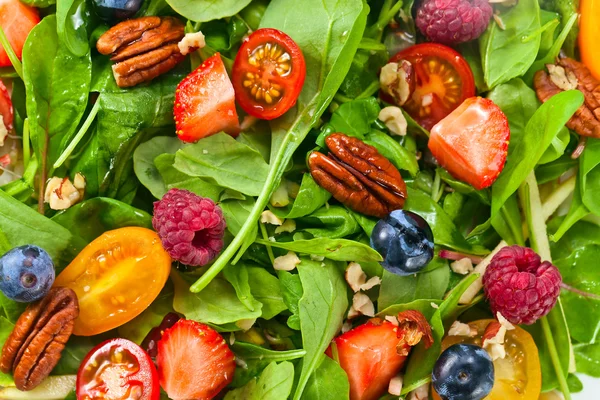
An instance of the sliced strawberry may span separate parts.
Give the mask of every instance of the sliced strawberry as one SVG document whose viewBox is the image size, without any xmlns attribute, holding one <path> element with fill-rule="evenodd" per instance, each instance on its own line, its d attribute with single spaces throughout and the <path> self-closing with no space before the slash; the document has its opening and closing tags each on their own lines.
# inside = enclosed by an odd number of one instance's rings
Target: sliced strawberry
<svg viewBox="0 0 600 400">
<path fill-rule="evenodd" d="M 502 170 L 505 164 L 510 136 L 508 121 L 505 115 L 497 105 L 490 100 L 479 97 L 473 97 L 466 100 L 446 117 L 440 121 L 432 128 L 428 146 L 437 161 L 454 177 L 470 184 L 478 190 L 488 187 L 494 182 Z"/>
<path fill-rule="evenodd" d="M 39 15 L 37 10 L 22 3 L 18 0 L 0 0 L 0 23 L 10 43 L 18 58 L 21 59 L 22 51 L 24 43 L 30 31 L 40 20 Z M 0 67 L 11 66 L 11 63 L 2 45 L 0 45 Z"/>
<path fill-rule="evenodd" d="M 210 135 L 223 131 L 236 136 L 239 132 L 239 122 L 235 104 L 235 95 L 233 87 L 221 58 L 218 53 L 205 61 L 194 71 L 181 81 L 176 90 L 174 111 L 177 134 L 182 141 L 193 142 Z"/>
<path fill-rule="evenodd" d="M 235 368 L 234 354 L 229 348 L 222 337 L 213 329 L 195 321 L 182 319 L 164 332 L 162 337 L 158 344 L 157 364 L 160 384 L 170 398 L 175 400 L 194 399 L 212 399 L 228 384 L 232 381 Z"/>
<path fill-rule="evenodd" d="M 0 79 L 0 115 L 5 126 L 7 130 L 11 130 L 13 122 L 13 107 L 10 95 L 6 87 Z"/>
<path fill-rule="evenodd" d="M 350 384 L 350 400 L 370 400 L 379 399 L 387 390 L 391 379 L 399 373 L 402 368 L 412 346 L 416 345 L 423 337 L 427 345 L 431 345 L 431 330 L 424 316 L 416 311 L 410 311 L 411 314 L 400 319 L 400 327 L 386 320 L 374 318 L 334 339 L 339 363 L 346 373 Z M 331 346 L 325 353 L 332 358 L 333 352 Z"/>
</svg>

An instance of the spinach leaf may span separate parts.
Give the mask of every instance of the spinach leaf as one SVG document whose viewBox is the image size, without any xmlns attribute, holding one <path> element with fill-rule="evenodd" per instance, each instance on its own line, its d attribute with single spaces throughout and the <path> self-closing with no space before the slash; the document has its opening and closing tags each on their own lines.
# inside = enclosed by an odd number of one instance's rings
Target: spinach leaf
<svg viewBox="0 0 600 400">
<path fill-rule="evenodd" d="M 305 173 L 303 176 L 298 194 L 295 199 L 288 213 L 286 209 L 278 212 L 278 209 L 273 210 L 275 214 L 284 219 L 291 218 L 291 219 L 303 217 L 312 213 L 323 206 L 331 198 L 331 194 L 317 184 L 309 173 Z"/>
<path fill-rule="evenodd" d="M 57 26 L 57 34 L 59 39 L 72 54 L 78 57 L 83 57 L 89 52 L 90 46 L 88 38 L 96 24 L 93 12 L 90 5 L 84 0 L 62 0 L 57 2 L 56 10 Z"/>
<path fill-rule="evenodd" d="M 580 158 L 579 181 L 579 187 L 583 204 L 595 215 L 600 215 L 600 140 L 589 138 L 584 151 Z"/>
<path fill-rule="evenodd" d="M 348 135 L 364 139 L 365 135 L 371 131 L 371 124 L 377 120 L 379 113 L 381 109 L 377 101 L 373 96 L 365 99 L 359 99 L 344 103 L 333 113 L 329 123 L 336 132 L 340 132 Z"/>
<path fill-rule="evenodd" d="M 4 294 L 0 292 L 0 317 L 4 317 L 8 321 L 12 323 L 16 322 L 19 317 L 25 309 L 27 305 L 26 303 L 17 302 L 9 299 Z"/>
<path fill-rule="evenodd" d="M 33 7 L 44 8 L 51 6 L 57 3 L 57 1 L 55 0 L 26 0 L 22 2 Z"/>
<path fill-rule="evenodd" d="M 352 240 L 340 239 L 316 238 L 307 240 L 298 240 L 291 242 L 273 242 L 268 240 L 256 239 L 257 243 L 300 253 L 311 255 L 322 256 L 330 260 L 343 261 L 383 261 L 379 253 L 367 245 Z"/>
<path fill-rule="evenodd" d="M 223 188 L 196 177 L 192 177 L 181 172 L 174 168 L 175 154 L 161 154 L 154 159 L 154 165 L 166 186 L 167 191 L 173 188 L 184 189 L 192 192 L 200 196 L 209 198 L 216 202 L 224 199 L 219 195 L 223 192 Z"/>
<path fill-rule="evenodd" d="M 233 323 L 245 319 L 255 319 L 261 316 L 261 303 L 255 302 L 254 311 L 249 310 L 238 298 L 234 289 L 231 284 L 224 279 L 218 278 L 212 280 L 205 290 L 200 293 L 190 293 L 188 284 L 178 272 L 173 272 L 171 275 L 175 289 L 173 308 L 178 312 L 184 315 L 188 319 L 192 319 L 201 322 L 219 325 Z"/>
<path fill-rule="evenodd" d="M 356 98 L 365 92 L 373 82 L 378 82 L 378 75 L 381 68 L 385 65 L 389 58 L 388 51 L 382 51 L 372 52 L 371 50 L 361 49 L 356 52 L 353 59 L 349 70 L 340 86 L 340 91 L 350 98 Z M 379 45 L 379 41 L 372 40 Z"/>
<path fill-rule="evenodd" d="M 447 291 L 450 278 L 450 270 L 446 261 L 446 266 L 420 273 L 415 275 L 403 276 L 396 275 L 384 270 L 378 300 L 378 310 L 380 311 L 397 304 L 409 303 L 419 299 L 442 299 Z"/>
<path fill-rule="evenodd" d="M 579 0 L 542 0 L 540 2 L 543 8 L 557 12 L 561 15 L 561 29 L 568 32 L 566 40 L 561 44 L 565 52 L 568 57 L 575 57 L 575 50 L 579 29 L 578 24 L 571 25 L 571 27 L 567 30 L 569 26 L 569 21 L 572 19 L 573 15 L 577 15 L 579 7 Z"/>
<path fill-rule="evenodd" d="M 225 396 L 225 400 L 278 400 L 288 398 L 291 392 L 294 379 L 294 367 L 292 363 L 285 361 L 278 364 L 273 361 L 265 368 L 258 379 L 253 379 L 243 387 L 231 391 Z"/>
<path fill-rule="evenodd" d="M 341 327 L 346 309 L 348 308 L 347 287 L 341 272 L 333 262 L 325 260 L 325 267 L 319 263 L 303 258 L 301 263 L 297 266 L 304 292 L 299 304 L 299 311 L 303 345 L 306 354 L 303 358 L 301 372 L 293 398 L 295 400 L 300 399 L 311 376 L 317 368 L 323 357 L 326 349 L 335 335 Z"/>
<path fill-rule="evenodd" d="M 600 227 L 594 223 L 583 220 L 576 223 L 575 229 L 569 230 L 558 242 L 550 242 L 551 253 L 553 260 L 558 260 L 567 258 L 573 254 L 577 250 L 589 245 L 600 245 Z M 557 217 L 548 222 L 548 228 L 549 230 L 559 225 L 562 221 L 563 217 Z"/>
<path fill-rule="evenodd" d="M 240 302 L 246 306 L 250 311 L 254 311 L 256 307 L 256 300 L 251 292 L 248 274 L 248 267 L 243 263 L 239 263 L 235 265 L 228 265 L 223 271 L 223 276 L 233 287 Z"/>
<path fill-rule="evenodd" d="M 580 343 L 573 346 L 575 355 L 575 359 L 578 372 L 586 374 L 596 378 L 600 378 L 600 343 Z"/>
<path fill-rule="evenodd" d="M 260 194 L 267 176 L 269 168 L 259 152 L 237 141 L 229 135 L 222 133 L 202 139 L 198 143 L 186 146 L 176 153 L 174 167 L 187 175 L 200 177 L 215 182 L 220 186 L 235 190 L 250 196 L 255 196 Z"/>
<path fill-rule="evenodd" d="M 23 50 L 23 70 L 26 93 L 26 104 L 32 144 L 43 171 L 40 177 L 43 188 L 49 167 L 66 147 L 71 139 L 86 108 L 91 79 L 91 61 L 89 53 L 79 57 L 74 56 L 58 39 L 57 32 L 56 15 L 50 15 L 32 29 L 25 42 Z"/>
<path fill-rule="evenodd" d="M 421 312 L 425 316 L 427 320 L 430 320 L 433 316 L 437 309 L 434 305 L 440 306 L 439 305 L 442 301 L 439 299 L 429 299 L 419 298 L 421 299 L 414 300 L 410 302 L 392 305 L 378 312 L 377 316 L 397 316 L 401 312 L 409 310 L 415 310 Z"/>
<path fill-rule="evenodd" d="M 360 226 L 353 216 L 353 214 L 344 207 L 335 205 L 336 206 L 323 207 L 308 216 L 297 219 L 298 229 L 305 231 L 316 237 L 325 237 L 330 239 L 343 238 L 358 232 L 361 230 Z"/>
<path fill-rule="evenodd" d="M 244 200 L 229 200 L 221 202 L 220 205 L 227 225 L 227 229 L 233 236 L 237 236 L 242 228 L 245 222 L 249 216 L 252 209 L 255 204 L 254 198 L 250 197 Z M 258 226 L 255 224 L 252 228 L 241 248 L 242 254 L 255 241 L 258 231 Z"/>
<path fill-rule="evenodd" d="M 291 329 L 300 330 L 299 309 L 299 301 L 303 294 L 302 284 L 299 275 L 284 271 L 278 271 L 280 287 L 284 303 L 292 314 L 287 320 L 287 324 Z"/>
<path fill-rule="evenodd" d="M 133 155 L 134 169 L 136 175 L 140 182 L 151 192 L 154 197 L 160 199 L 167 192 L 166 184 L 154 162 L 157 157 L 162 154 L 174 154 L 185 145 L 178 137 L 157 136 L 138 146 L 135 150 Z"/>
<path fill-rule="evenodd" d="M 570 155 L 566 154 L 556 160 L 552 162 L 543 165 L 539 165 L 535 170 L 536 177 L 539 184 L 547 183 L 554 180 L 558 178 L 570 169 L 578 165 L 578 160 L 574 160 Z"/>
<path fill-rule="evenodd" d="M 272 318 L 281 312 L 287 309 L 287 307 L 284 301 L 278 278 L 270 274 L 266 269 L 258 267 L 248 268 L 248 281 L 252 296 L 262 304 L 262 313 L 261 317 L 268 320 Z"/>
<path fill-rule="evenodd" d="M 283 351 L 275 351 L 261 347 L 248 343 L 236 341 L 233 345 L 230 346 L 241 366 L 236 368 L 233 381 L 230 386 L 237 388 L 242 386 L 258 375 L 272 362 L 277 362 L 288 361 L 301 358 L 307 353 L 302 349 Z"/>
<path fill-rule="evenodd" d="M 243 244 L 248 243 L 248 236 L 253 230 L 272 193 L 278 186 L 284 172 L 295 151 L 321 116 L 337 91 L 349 68 L 364 31 L 369 8 L 363 0 L 305 0 L 302 6 L 311 10 L 310 14 L 297 12 L 295 0 L 274 0 L 269 5 L 261 23 L 262 27 L 276 28 L 290 35 L 303 51 L 306 61 L 307 76 L 295 109 L 287 113 L 285 117 L 274 121 L 272 125 L 272 145 L 269 172 L 261 193 L 247 220 L 237 236 L 207 271 L 191 288 L 195 291 L 200 291 L 210 282 L 229 261 Z"/>
<path fill-rule="evenodd" d="M 169 5 L 179 14 L 190 20 L 200 22 L 215 20 L 235 15 L 251 2 L 251 0 L 170 0 L 166 0 Z"/>
<path fill-rule="evenodd" d="M 303 398 L 314 400 L 348 400 L 350 391 L 348 379 L 346 373 L 337 362 L 328 357 L 323 357 L 321 362 L 307 381 L 306 387 L 303 394 Z"/>
<path fill-rule="evenodd" d="M 484 77 L 484 73 L 482 63 L 482 59 L 477 41 L 471 41 L 469 42 L 460 44 L 458 47 L 458 50 L 469 65 L 473 74 L 473 75 L 478 92 L 487 92 L 489 89 L 485 81 Z"/>
<path fill-rule="evenodd" d="M 507 200 L 517 189 L 533 169 L 552 141 L 583 102 L 583 94 L 578 91 L 567 91 L 554 96 L 540 107 L 533 115 L 525 127 L 523 139 L 515 145 L 512 152 L 509 150 L 505 167 L 492 187 L 492 217 L 494 217 Z"/>
<path fill-rule="evenodd" d="M 86 243 L 83 239 L 75 235 L 59 224 L 39 214 L 31 208 L 8 195 L 0 190 L 0 237 L 0 243 L 8 245 L 8 249 L 4 246 L 0 246 L 0 251 L 4 253 L 11 248 L 28 244 L 34 244 L 46 250 L 56 265 L 57 274 L 73 260 Z M 2 243 L 5 239 L 9 243 Z"/>
<path fill-rule="evenodd" d="M 260 128 L 256 128 L 254 132 L 242 132 L 237 138 L 238 141 L 252 148 L 257 151 L 263 156 L 264 160 L 268 163 L 269 161 L 271 141 L 270 132 L 268 128 L 264 128 L 260 125 L 255 125 Z"/>
<path fill-rule="evenodd" d="M 537 0 L 523 0 L 518 2 L 516 6 L 512 7 L 505 11 L 500 13 L 499 18 L 503 21 L 504 29 L 500 28 L 497 23 L 490 23 L 487 29 L 479 40 L 485 82 L 490 89 L 513 78 L 523 75 L 529 68 L 535 60 L 540 44 L 540 28 L 539 5 Z"/>
<path fill-rule="evenodd" d="M 380 131 L 373 129 L 367 135 L 364 142 L 374 147 L 398 169 L 405 170 L 409 172 L 412 177 L 416 176 L 419 171 L 419 167 L 416 157 L 416 153 L 411 153 L 390 136 Z"/>
<path fill-rule="evenodd" d="M 0 316 L 0 345 L 3 346 L 6 340 L 14 329 L 15 323 L 7 319 L 3 316 Z M 13 374 L 6 374 L 0 371 L 0 387 L 6 386 L 10 386 L 14 385 L 14 381 L 12 375 Z"/>
<path fill-rule="evenodd" d="M 80 237 L 88 242 L 92 241 L 106 231 L 131 226 L 136 226 L 152 228 L 152 216 L 145 212 L 129 205 L 113 199 L 100 197 L 96 197 L 75 205 L 62 212 L 57 213 L 52 220 L 70 230 L 71 233 Z"/>
<path fill-rule="evenodd" d="M 567 214 L 560 225 L 556 230 L 555 233 L 550 236 L 551 240 L 555 242 L 561 240 L 564 234 L 568 232 L 572 226 L 583 218 L 590 214 L 590 210 L 583 204 L 582 195 L 580 188 L 581 174 L 577 178 L 570 206 Z"/>
</svg>

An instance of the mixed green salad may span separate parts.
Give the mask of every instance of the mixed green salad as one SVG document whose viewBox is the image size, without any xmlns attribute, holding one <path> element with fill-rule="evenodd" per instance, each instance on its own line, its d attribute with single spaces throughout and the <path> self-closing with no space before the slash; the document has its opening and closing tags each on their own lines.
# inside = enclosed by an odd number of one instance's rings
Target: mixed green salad
<svg viewBox="0 0 600 400">
<path fill-rule="evenodd" d="M 569 399 L 584 388 L 576 373 L 600 378 L 600 273 L 594 268 L 600 255 L 600 62 L 598 48 L 600 4 L 592 0 L 414 0 L 0 0 L 0 254 L 0 399 L 350 399 Z"/>
</svg>

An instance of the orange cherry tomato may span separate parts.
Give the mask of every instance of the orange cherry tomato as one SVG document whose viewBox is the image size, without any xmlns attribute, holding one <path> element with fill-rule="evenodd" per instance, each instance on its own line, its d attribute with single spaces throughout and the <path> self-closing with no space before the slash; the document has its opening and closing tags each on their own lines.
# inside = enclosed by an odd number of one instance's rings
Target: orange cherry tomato
<svg viewBox="0 0 600 400">
<path fill-rule="evenodd" d="M 600 0 L 580 0 L 580 16 L 579 48 L 582 62 L 588 67 L 594 77 L 600 80 L 600 53 L 597 42 L 600 37 Z"/>
<path fill-rule="evenodd" d="M 416 86 L 412 96 L 403 107 L 412 118 L 425 128 L 429 130 L 439 121 L 449 114 L 465 100 L 475 95 L 476 91 L 473 75 L 468 63 L 460 54 L 451 48 L 437 43 L 423 43 L 406 48 L 392 57 L 389 62 L 397 62 L 403 60 L 409 61 L 415 70 Z"/>
<path fill-rule="evenodd" d="M 483 400 L 538 400 L 541 392 L 541 370 L 538 350 L 533 339 L 529 333 L 516 325 L 514 330 L 507 331 L 505 337 L 506 358 L 494 360 L 495 381 L 491 393 Z M 482 345 L 482 337 L 486 327 L 494 320 L 490 319 L 473 321 L 468 324 L 477 329 L 476 337 L 456 336 L 446 336 L 442 342 L 442 351 L 455 344 L 462 343 L 474 344 L 480 346 Z M 438 394 L 432 389 L 434 400 L 441 400 Z"/>
<path fill-rule="evenodd" d="M 268 28 L 263 28 L 252 33 L 243 43 L 237 54 L 233 67 L 233 77 L 232 81 L 235 91 L 236 100 L 247 113 L 259 119 L 271 120 L 280 116 L 294 106 L 302 89 L 306 73 L 306 67 L 303 55 L 297 44 L 287 35 L 279 30 Z"/>
<path fill-rule="evenodd" d="M 139 227 L 127 227 L 106 232 L 90 243 L 56 278 L 55 285 L 68 287 L 74 290 L 78 296 L 80 311 L 79 317 L 75 321 L 74 334 L 84 336 L 95 335 L 115 328 L 133 319 L 148 307 L 158 295 L 168 279 L 171 267 L 171 258 L 163 248 L 159 237 L 155 231 Z"/>
<path fill-rule="evenodd" d="M 82 400 L 108 399 L 117 400 L 135 399 L 140 400 L 160 400 L 160 389 L 157 370 L 149 355 L 138 345 L 126 339 L 117 338 L 108 340 L 98 345 L 87 354 L 80 366 L 77 376 L 76 391 L 77 399 Z"/>
</svg>

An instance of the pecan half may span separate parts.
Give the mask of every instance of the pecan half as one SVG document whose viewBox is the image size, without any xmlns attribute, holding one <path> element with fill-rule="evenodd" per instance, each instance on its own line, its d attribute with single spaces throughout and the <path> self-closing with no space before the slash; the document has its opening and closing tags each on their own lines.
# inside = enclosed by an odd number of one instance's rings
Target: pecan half
<svg viewBox="0 0 600 400">
<path fill-rule="evenodd" d="M 61 287 L 54 287 L 49 291 L 48 295 L 38 302 L 31 303 L 17 321 L 15 327 L 3 346 L 0 362 L 0 370 L 5 373 L 13 373 L 15 385 L 19 390 L 25 391 L 33 389 L 37 386 L 48 376 L 59 360 L 63 349 L 72 332 L 75 320 L 79 314 L 78 300 L 73 290 Z"/>
<path fill-rule="evenodd" d="M 392 211 L 403 207 L 406 196 L 406 186 L 398 170 L 373 147 L 356 138 L 351 137 L 338 133 L 334 133 L 327 137 L 325 142 L 330 151 L 328 156 L 316 151 L 309 156 L 308 162 L 311 174 L 317 183 L 332 194 L 334 198 L 354 210 L 360 213 L 381 218 L 386 216 Z"/>
<path fill-rule="evenodd" d="M 425 348 L 429 348 L 433 343 L 431 327 L 423 314 L 415 310 L 408 310 L 399 313 L 397 317 L 398 321 L 398 327 L 397 336 L 400 340 L 397 345 L 397 351 L 399 355 L 404 356 L 408 355 L 410 348 L 416 345 L 423 340 L 424 342 Z"/>
<path fill-rule="evenodd" d="M 576 112 L 567 124 L 567 127 L 577 132 L 579 135 L 600 138 L 600 82 L 592 76 L 587 67 L 583 64 L 570 58 L 562 58 L 557 61 L 556 65 L 547 65 L 549 72 L 542 70 L 537 72 L 534 77 L 534 86 L 538 98 L 543 102 L 567 88 L 575 88 L 581 91 L 584 95 L 585 99 L 584 103 Z"/>
<path fill-rule="evenodd" d="M 111 55 L 111 60 L 116 62 L 112 67 L 118 87 L 131 87 L 143 82 L 149 81 L 170 70 L 184 59 L 177 44 L 185 35 L 183 22 L 173 17 L 143 17 L 124 21 L 112 27 L 101 36 L 96 45 L 98 51 L 102 54 Z"/>
</svg>

